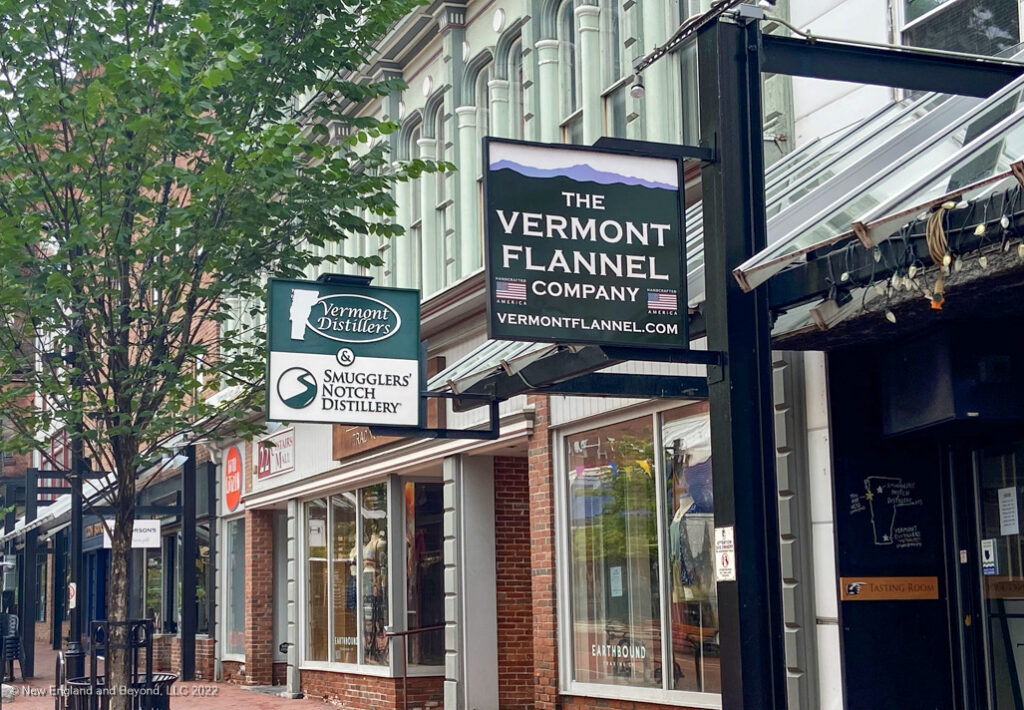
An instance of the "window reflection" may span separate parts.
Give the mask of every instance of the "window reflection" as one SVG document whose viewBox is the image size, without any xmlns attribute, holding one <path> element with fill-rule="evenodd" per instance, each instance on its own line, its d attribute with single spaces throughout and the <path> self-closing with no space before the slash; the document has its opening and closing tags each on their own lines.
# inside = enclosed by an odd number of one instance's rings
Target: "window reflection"
<svg viewBox="0 0 1024 710">
<path fill-rule="evenodd" d="M 650 416 L 572 436 L 567 439 L 572 582 L 572 629 L 576 680 L 636 686 L 661 687 L 661 632 L 654 466 L 654 441 Z"/>
<path fill-rule="evenodd" d="M 444 625 L 442 483 L 414 483 L 410 482 L 405 485 L 408 630 Z M 409 665 L 444 665 L 444 630 L 440 629 L 407 636 L 408 659 Z"/>
<path fill-rule="evenodd" d="M 328 616 L 327 504 L 323 499 L 309 502 L 306 509 L 307 606 L 306 658 L 310 660 L 327 661 L 328 626 L 324 621 Z"/>
<path fill-rule="evenodd" d="M 714 534 L 712 466 L 709 419 L 706 406 L 701 405 L 663 414 L 662 437 L 668 521 L 668 547 L 671 593 L 671 623 L 673 667 L 672 687 L 681 690 L 720 692 L 720 681 L 717 589 L 714 576 L 713 544 Z"/>
<path fill-rule="evenodd" d="M 387 569 L 388 550 L 387 543 L 387 487 L 384 482 L 361 490 L 361 509 L 363 533 L 363 553 L 362 566 L 363 588 L 364 659 L 367 664 L 387 665 L 389 656 L 389 640 L 385 635 L 385 629 L 389 624 Z"/>
<path fill-rule="evenodd" d="M 334 554 L 332 567 L 333 575 L 333 660 L 337 662 L 358 663 L 356 552 L 356 530 L 355 497 L 353 493 L 331 496 L 333 520 L 333 537 L 332 541 Z"/>
</svg>

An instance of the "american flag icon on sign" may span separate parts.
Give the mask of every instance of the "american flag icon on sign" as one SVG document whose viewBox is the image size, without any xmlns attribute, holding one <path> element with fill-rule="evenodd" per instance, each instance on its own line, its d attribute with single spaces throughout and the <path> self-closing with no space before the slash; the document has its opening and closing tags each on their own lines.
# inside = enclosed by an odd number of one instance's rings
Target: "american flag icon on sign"
<svg viewBox="0 0 1024 710">
<path fill-rule="evenodd" d="M 520 302 L 526 302 L 527 298 L 526 285 L 525 280 L 496 279 L 496 291 L 495 295 L 497 300 Z"/>
<path fill-rule="evenodd" d="M 677 301 L 677 296 L 675 291 L 658 291 L 648 290 L 648 308 L 650 312 L 674 312 L 678 310 Z"/>
</svg>

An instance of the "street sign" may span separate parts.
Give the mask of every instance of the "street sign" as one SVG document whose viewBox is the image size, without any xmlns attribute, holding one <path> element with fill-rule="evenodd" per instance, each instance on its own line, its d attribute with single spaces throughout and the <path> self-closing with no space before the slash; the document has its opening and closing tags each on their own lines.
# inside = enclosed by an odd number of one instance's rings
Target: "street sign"
<svg viewBox="0 0 1024 710">
<path fill-rule="evenodd" d="M 268 327 L 267 416 L 270 421 L 307 422 L 362 425 L 419 426 L 420 380 L 419 291 L 413 290 L 294 280 L 272 279 L 269 285 Z"/>
<path fill-rule="evenodd" d="M 488 335 L 498 339 L 647 347 L 688 348 L 687 303 L 681 162 L 673 159 L 636 156 L 613 151 L 488 139 L 485 148 L 486 263 L 488 278 Z"/>
<path fill-rule="evenodd" d="M 68 582 L 68 609 L 75 609 L 77 605 L 77 584 L 74 582 Z"/>
</svg>

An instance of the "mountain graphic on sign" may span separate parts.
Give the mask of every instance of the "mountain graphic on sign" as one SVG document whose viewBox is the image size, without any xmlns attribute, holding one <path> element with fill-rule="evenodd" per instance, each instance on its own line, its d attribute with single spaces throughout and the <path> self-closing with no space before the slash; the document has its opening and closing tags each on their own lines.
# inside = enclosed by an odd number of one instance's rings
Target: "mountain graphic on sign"
<svg viewBox="0 0 1024 710">
<path fill-rule="evenodd" d="M 558 177 L 566 177 L 579 182 L 591 182 L 604 185 L 621 184 L 643 187 L 653 189 L 677 190 L 675 186 L 667 184 L 643 179 L 638 177 L 628 176 L 597 170 L 588 165 L 580 164 L 565 167 L 553 168 L 542 168 L 524 165 L 505 159 L 492 163 L 490 167 L 492 171 L 507 169 L 527 177 L 544 179 Z"/>
</svg>

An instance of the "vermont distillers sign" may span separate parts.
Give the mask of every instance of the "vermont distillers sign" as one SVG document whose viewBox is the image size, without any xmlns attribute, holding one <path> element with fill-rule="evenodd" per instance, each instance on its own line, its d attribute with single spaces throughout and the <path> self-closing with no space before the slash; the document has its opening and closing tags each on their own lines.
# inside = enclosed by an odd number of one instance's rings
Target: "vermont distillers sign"
<svg viewBox="0 0 1024 710">
<path fill-rule="evenodd" d="M 489 139 L 485 150 L 486 172 L 485 185 L 489 336 L 498 339 L 678 348 L 687 346 L 683 208 L 679 162 L 569 146 L 549 146 Z"/>
<path fill-rule="evenodd" d="M 419 426 L 419 292 L 414 290 L 331 284 L 296 280 L 272 279 L 269 285 L 267 400 L 269 421 L 314 422 L 361 425 Z"/>
</svg>

